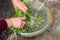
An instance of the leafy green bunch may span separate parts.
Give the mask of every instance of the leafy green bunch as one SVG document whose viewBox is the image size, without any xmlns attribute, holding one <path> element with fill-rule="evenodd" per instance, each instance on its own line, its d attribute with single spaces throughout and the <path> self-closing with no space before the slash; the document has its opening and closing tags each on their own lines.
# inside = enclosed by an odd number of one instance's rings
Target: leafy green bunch
<svg viewBox="0 0 60 40">
<path fill-rule="evenodd" d="M 9 28 L 15 33 L 24 33 L 29 32 L 26 30 L 30 29 L 28 28 L 32 26 L 31 23 L 33 21 L 35 21 L 35 25 L 36 27 L 40 25 L 38 24 L 41 24 L 42 18 L 40 17 L 34 18 L 32 15 L 33 12 L 34 14 L 35 9 L 31 7 L 30 3 L 29 5 L 29 0 L 22 0 L 26 5 L 28 8 L 28 10 L 26 14 L 23 13 L 25 12 L 21 11 L 23 10 L 17 9 L 15 13 L 14 11 L 11 15 L 11 17 L 25 17 L 26 19 L 25 23 L 26 21 L 26 23 L 24 28 Z"/>
</svg>

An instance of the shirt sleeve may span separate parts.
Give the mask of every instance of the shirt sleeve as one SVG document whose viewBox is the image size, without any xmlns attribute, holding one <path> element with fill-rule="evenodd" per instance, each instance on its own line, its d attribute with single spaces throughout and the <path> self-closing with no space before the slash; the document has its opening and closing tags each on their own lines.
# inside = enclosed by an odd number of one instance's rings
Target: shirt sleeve
<svg viewBox="0 0 60 40">
<path fill-rule="evenodd" d="M 7 29 L 8 25 L 7 27 L 7 22 L 4 20 L 0 20 L 0 32 L 5 31 L 3 30 Z"/>
</svg>

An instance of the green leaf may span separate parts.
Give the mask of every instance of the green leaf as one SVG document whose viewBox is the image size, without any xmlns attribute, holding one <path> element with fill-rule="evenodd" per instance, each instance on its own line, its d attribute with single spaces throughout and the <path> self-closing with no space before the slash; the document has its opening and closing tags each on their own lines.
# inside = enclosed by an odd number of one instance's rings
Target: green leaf
<svg viewBox="0 0 60 40">
<path fill-rule="evenodd" d="M 28 0 L 23 0 L 24 3 L 28 3 L 30 1 Z"/>
<path fill-rule="evenodd" d="M 9 28 L 15 33 L 24 33 L 28 32 L 29 28 L 31 28 L 31 25 L 32 20 L 35 21 L 34 27 L 35 26 L 34 28 L 39 26 L 39 23 L 40 25 L 42 21 L 43 23 L 43 19 L 40 17 L 36 17 L 35 19 L 32 15 L 33 12 L 34 14 L 35 9 L 31 7 L 31 6 L 28 1 L 30 0 L 22 0 L 26 5 L 28 8 L 27 14 L 23 14 L 25 13 L 21 10 L 19 9 L 17 9 L 17 11 L 12 13 L 11 16 L 12 17 L 25 17 L 26 18 L 25 23 L 26 21 L 25 28 Z M 31 29 L 31 30 L 32 30 L 33 29 Z"/>
</svg>

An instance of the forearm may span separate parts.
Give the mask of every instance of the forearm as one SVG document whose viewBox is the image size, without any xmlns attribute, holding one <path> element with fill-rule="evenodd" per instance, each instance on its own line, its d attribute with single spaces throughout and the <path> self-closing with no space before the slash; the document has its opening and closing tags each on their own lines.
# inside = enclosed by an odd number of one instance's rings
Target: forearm
<svg viewBox="0 0 60 40">
<path fill-rule="evenodd" d="M 1 32 L 7 29 L 8 27 L 9 29 L 12 25 L 11 21 L 9 20 L 11 19 L 3 19 L 5 20 L 0 20 L 0 32 Z"/>
<path fill-rule="evenodd" d="M 8 28 L 11 28 L 12 27 L 12 23 L 10 19 L 5 19 L 5 20 L 7 23 Z"/>
</svg>

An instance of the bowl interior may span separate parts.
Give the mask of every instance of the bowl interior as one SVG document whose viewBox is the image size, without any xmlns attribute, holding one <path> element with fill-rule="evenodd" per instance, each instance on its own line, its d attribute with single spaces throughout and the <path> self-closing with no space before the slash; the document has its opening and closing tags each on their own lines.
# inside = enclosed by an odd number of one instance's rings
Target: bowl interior
<svg viewBox="0 0 60 40">
<path fill-rule="evenodd" d="M 43 27 L 45 27 L 45 25 L 47 25 L 47 22 L 48 22 L 48 17 L 47 14 L 48 14 L 48 9 L 44 5 L 40 8 L 41 5 L 41 3 L 38 3 L 36 2 L 36 3 L 31 3 L 31 5 L 33 8 L 36 9 L 34 13 L 31 14 L 34 16 L 34 19 L 35 17 L 41 17 L 43 19 L 43 22 L 41 22 L 41 24 L 40 23 L 38 27 L 35 26 L 35 24 L 33 26 L 28 29 L 28 33 L 35 32 L 43 28 Z M 37 9 L 39 9 L 38 12 Z M 34 4 L 36 4 L 34 5 Z M 40 9 L 39 8 L 40 8 Z M 37 14 L 37 15 L 36 14 Z M 36 16 L 35 15 L 36 15 Z M 33 23 L 33 22 L 32 22 Z"/>
</svg>

